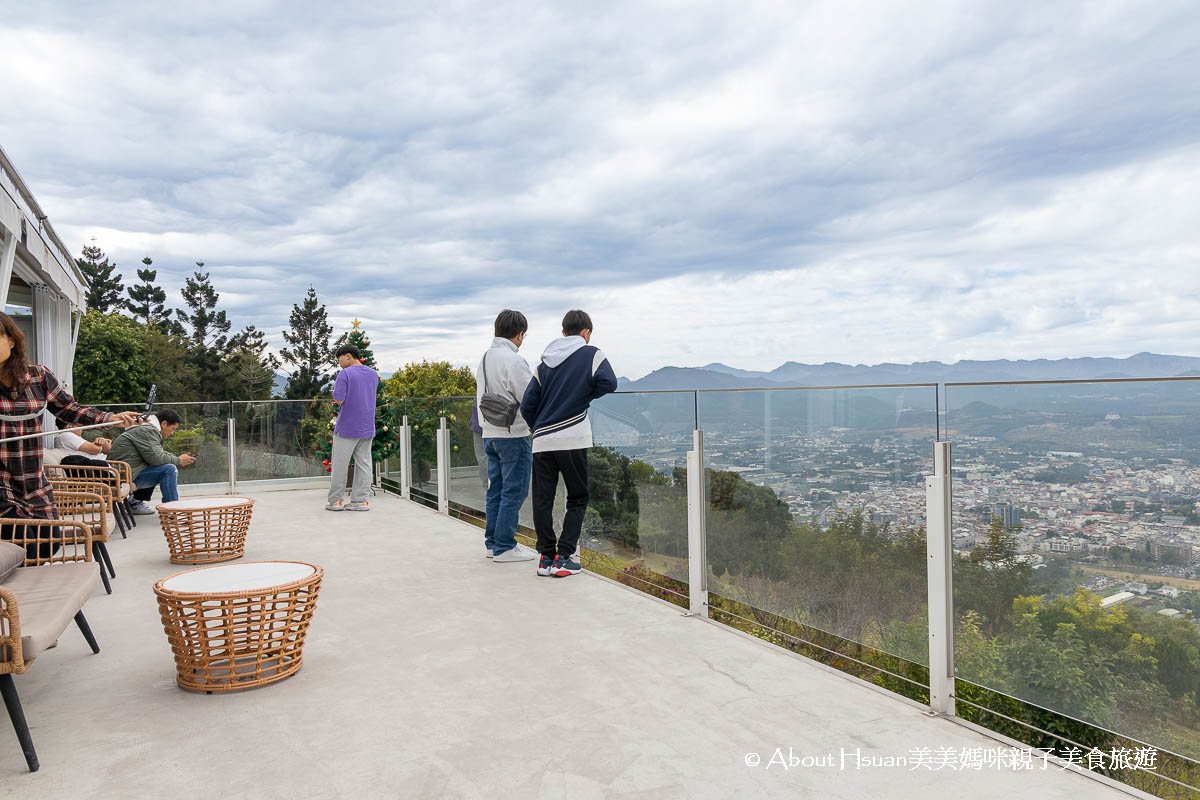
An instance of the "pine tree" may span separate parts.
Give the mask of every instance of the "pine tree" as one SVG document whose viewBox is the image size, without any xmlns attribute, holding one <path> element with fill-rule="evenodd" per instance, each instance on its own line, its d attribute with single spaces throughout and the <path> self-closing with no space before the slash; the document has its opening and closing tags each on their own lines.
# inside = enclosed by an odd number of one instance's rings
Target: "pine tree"
<svg viewBox="0 0 1200 800">
<path fill-rule="evenodd" d="M 230 338 L 227 334 L 231 327 L 225 311 L 216 311 L 219 296 L 209 280 L 209 274 L 197 270 L 187 281 L 181 293 L 188 310 L 174 310 L 177 319 L 171 328 L 172 332 L 180 334 L 188 350 L 188 362 L 195 367 L 203 396 L 207 399 L 226 399 L 229 394 L 224 382 L 223 363 L 230 352 Z M 204 262 L 195 262 L 198 268 L 204 267 Z"/>
<path fill-rule="evenodd" d="M 82 247 L 82 257 L 76 259 L 76 264 L 88 281 L 89 286 L 85 295 L 87 308 L 105 314 L 125 307 L 121 296 L 124 290 L 121 274 L 112 275 L 116 265 L 109 262 L 107 257 L 96 244 L 93 237 L 93 245 Z"/>
<path fill-rule="evenodd" d="M 287 399 L 306 399 L 318 397 L 328 393 L 332 379 L 327 373 L 330 368 L 332 354 L 329 340 L 333 330 L 329 324 L 325 306 L 319 303 L 315 290 L 310 286 L 302 305 L 294 305 L 289 318 L 290 331 L 281 332 L 287 346 L 279 350 L 283 362 L 295 368 L 290 375 L 284 392 Z"/>
<path fill-rule="evenodd" d="M 230 339 L 230 354 L 226 362 L 226 385 L 233 393 L 234 399 L 256 400 L 270 398 L 274 386 L 275 376 L 280 364 L 275 355 L 265 352 L 268 344 L 263 332 L 250 325 Z"/>
<path fill-rule="evenodd" d="M 203 353 L 211 352 L 223 355 L 227 352 L 230 340 L 227 334 L 231 326 L 224 311 L 215 311 L 220 296 L 211 283 L 208 274 L 198 270 L 187 281 L 181 293 L 188 310 L 175 309 L 175 314 L 182 325 L 191 350 Z M 196 262 L 197 268 L 203 268 L 205 262 Z"/>
<path fill-rule="evenodd" d="M 150 269 L 153 263 L 151 257 L 144 257 L 142 263 L 146 268 L 137 270 L 137 276 L 140 282 L 128 288 L 129 299 L 125 304 L 135 320 L 139 320 L 148 327 L 158 326 L 166 316 L 165 306 L 166 294 L 162 288 L 156 285 L 157 270 Z"/>
</svg>

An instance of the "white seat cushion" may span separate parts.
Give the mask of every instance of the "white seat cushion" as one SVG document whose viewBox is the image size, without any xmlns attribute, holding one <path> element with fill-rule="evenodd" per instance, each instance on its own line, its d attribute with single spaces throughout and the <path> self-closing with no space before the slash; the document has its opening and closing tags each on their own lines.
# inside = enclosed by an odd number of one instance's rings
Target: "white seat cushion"
<svg viewBox="0 0 1200 800">
<path fill-rule="evenodd" d="M 23 658 L 28 663 L 57 640 L 101 583 L 98 564 L 94 562 L 67 563 L 17 568 L 3 585 L 17 597 L 22 639 Z"/>
</svg>

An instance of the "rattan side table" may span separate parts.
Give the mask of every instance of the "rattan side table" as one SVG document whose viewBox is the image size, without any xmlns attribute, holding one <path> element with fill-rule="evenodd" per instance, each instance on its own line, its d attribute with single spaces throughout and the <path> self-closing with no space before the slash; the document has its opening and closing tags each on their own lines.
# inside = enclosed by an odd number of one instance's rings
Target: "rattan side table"
<svg viewBox="0 0 1200 800">
<path fill-rule="evenodd" d="M 243 556 L 254 500 L 243 497 L 224 496 L 187 498 L 160 504 L 157 510 L 163 532 L 168 544 L 171 562 L 182 564 L 199 564 L 232 560 Z"/>
<path fill-rule="evenodd" d="M 185 689 L 223 692 L 266 685 L 294 674 L 302 665 L 302 650 L 324 573 L 321 567 L 304 562 L 268 561 L 197 568 L 165 578 L 154 585 L 164 629 L 175 658 L 178 685 Z"/>
</svg>

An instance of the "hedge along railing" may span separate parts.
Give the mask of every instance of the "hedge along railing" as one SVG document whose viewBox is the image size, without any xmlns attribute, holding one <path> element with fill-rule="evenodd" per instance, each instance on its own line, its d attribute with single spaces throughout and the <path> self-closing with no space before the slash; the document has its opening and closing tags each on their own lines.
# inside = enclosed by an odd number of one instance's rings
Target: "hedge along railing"
<svg viewBox="0 0 1200 800">
<path fill-rule="evenodd" d="M 954 566 L 951 443 L 937 438 L 943 412 L 938 411 L 924 444 L 934 469 L 925 478 L 924 530 L 927 645 L 924 654 L 892 652 L 754 604 L 752 591 L 735 598 L 709 588 L 716 559 L 728 558 L 728 553 L 709 553 L 714 534 L 725 537 L 717 543 L 727 551 L 729 515 L 743 512 L 715 511 L 708 480 L 733 440 L 732 414 L 711 414 L 714 399 L 733 407 L 752 393 L 688 392 L 684 393 L 622 393 L 594 404 L 598 442 L 636 442 L 645 450 L 677 448 L 685 440 L 686 477 L 680 485 L 642 484 L 643 497 L 652 489 L 680 493 L 686 502 L 667 522 L 673 524 L 685 517 L 681 536 L 671 542 L 682 554 L 673 561 L 661 550 L 585 546 L 580 549 L 584 568 L 687 610 L 688 615 L 732 627 L 928 707 L 930 712 L 1012 742 L 1053 750 L 1057 757 L 1075 750 L 1085 757 L 1076 764 L 1069 754 L 1060 764 L 1119 788 L 1144 790 L 1165 797 L 1199 797 L 1200 773 L 1196 760 L 1157 747 L 1157 769 L 1132 770 L 1101 763 L 1098 770 L 1087 770 L 1087 753 L 1131 752 L 1152 747 L 1144 741 L 967 680 L 956 673 L 954 647 Z M 482 504 L 455 489 L 470 480 L 459 456 L 465 451 L 459 418 L 450 419 L 454 397 L 407 400 L 418 417 L 403 417 L 399 455 L 380 466 L 379 481 L 384 489 L 471 524 L 483 525 Z M 831 412 L 830 422 L 851 422 L 864 411 L 855 404 L 875 389 L 940 390 L 926 384 L 918 387 L 833 387 L 793 390 L 797 393 L 840 392 L 826 410 L 810 399 L 806 408 L 810 417 Z M 230 442 L 228 485 L 232 491 L 239 481 L 243 429 L 230 412 L 225 440 Z M 779 424 L 781 409 L 792 414 L 783 390 L 771 390 L 769 397 L 750 397 L 751 405 L 761 402 L 764 425 Z M 660 411 L 685 407 L 695 410 L 670 431 Z M 424 460 L 432 452 L 435 463 L 413 465 L 415 436 Z M 700 419 L 701 406 L 719 444 L 708 441 Z M 523 523 L 518 538 L 531 544 L 534 531 Z M 897 426 L 906 410 L 896 404 Z"/>
</svg>

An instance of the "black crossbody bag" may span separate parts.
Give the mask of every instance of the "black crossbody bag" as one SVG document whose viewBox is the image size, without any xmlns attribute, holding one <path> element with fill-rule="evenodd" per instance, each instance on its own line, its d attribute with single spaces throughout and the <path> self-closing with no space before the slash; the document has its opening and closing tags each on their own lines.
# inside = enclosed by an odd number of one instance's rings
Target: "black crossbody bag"
<svg viewBox="0 0 1200 800">
<path fill-rule="evenodd" d="M 483 377 L 484 383 L 483 394 L 479 402 L 480 415 L 490 424 L 497 427 L 503 427 L 511 433 L 511 426 L 515 420 L 520 407 L 519 403 L 512 400 L 505 395 L 489 392 L 488 387 L 486 364 L 487 352 L 483 359 Z"/>
</svg>

